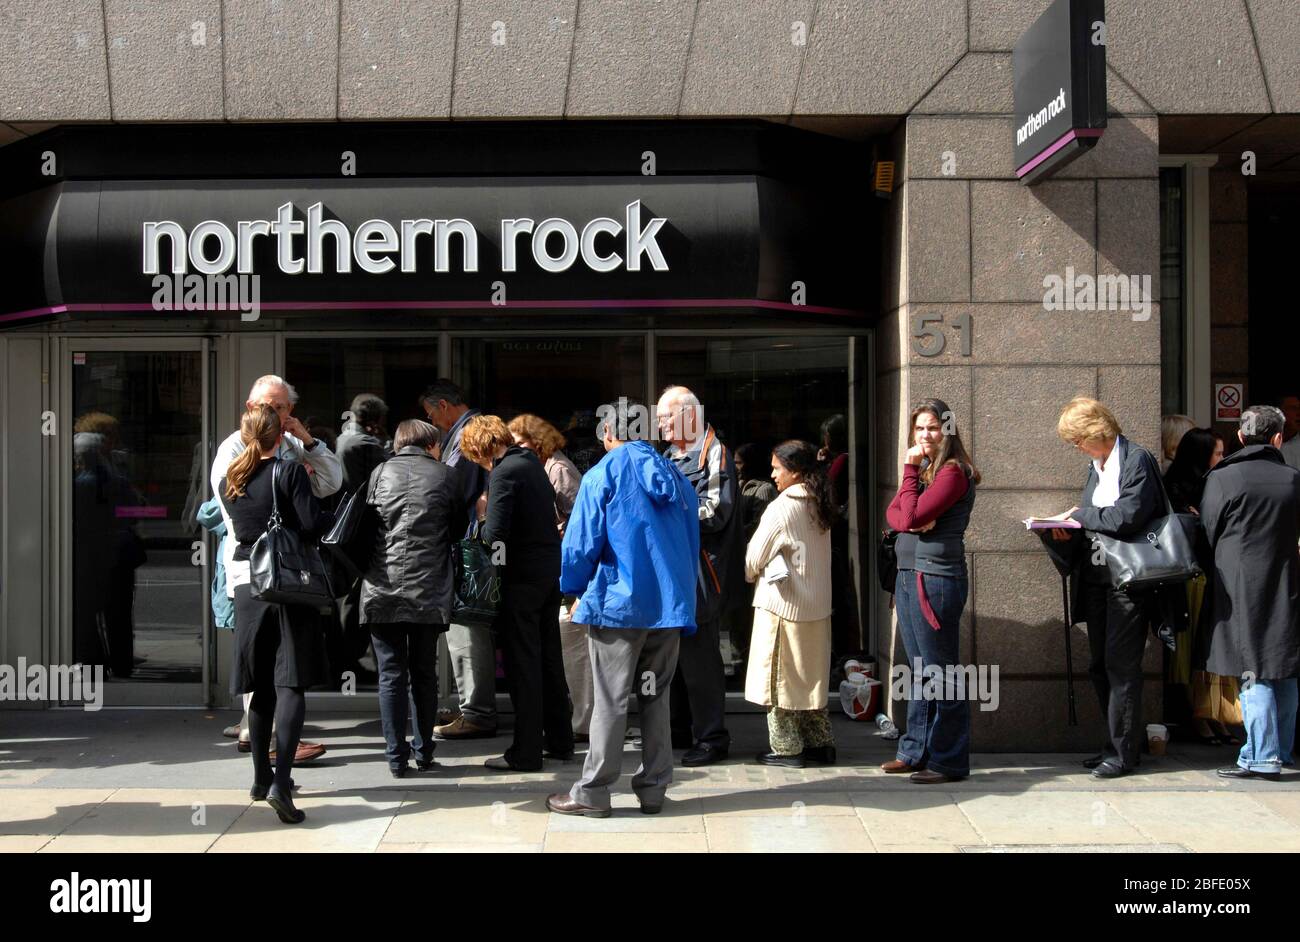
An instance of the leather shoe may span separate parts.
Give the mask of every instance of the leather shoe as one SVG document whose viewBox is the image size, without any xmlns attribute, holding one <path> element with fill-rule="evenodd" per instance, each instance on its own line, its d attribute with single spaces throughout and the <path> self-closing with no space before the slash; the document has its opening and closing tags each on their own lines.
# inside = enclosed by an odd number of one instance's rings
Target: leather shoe
<svg viewBox="0 0 1300 942">
<path fill-rule="evenodd" d="M 534 768 L 528 768 L 519 766 L 512 763 L 504 756 L 489 758 L 484 762 L 484 766 L 489 769 L 496 771 L 537 772 L 542 770 L 541 766 Z"/>
<path fill-rule="evenodd" d="M 963 780 L 966 776 L 952 776 L 934 770 L 924 769 L 912 773 L 909 777 L 910 781 L 917 784 L 939 784 L 959 781 Z"/>
<path fill-rule="evenodd" d="M 662 811 L 663 805 L 661 804 L 654 804 L 642 803 L 640 806 L 641 813 L 648 815 L 653 815 L 658 814 Z"/>
<path fill-rule="evenodd" d="M 564 793 L 557 793 L 549 796 L 546 801 L 547 807 L 551 812 L 567 815 L 583 816 L 597 818 L 608 818 L 611 813 L 608 809 L 600 809 L 579 803 L 568 794 Z"/>
<path fill-rule="evenodd" d="M 295 807 L 291 795 L 281 792 L 276 785 L 272 784 L 268 790 L 266 801 L 274 809 L 282 823 L 291 824 L 298 824 L 305 820 L 305 813 Z"/>
<path fill-rule="evenodd" d="M 783 755 L 768 751 L 757 755 L 757 762 L 762 765 L 801 769 L 805 767 L 803 755 Z"/>
<path fill-rule="evenodd" d="M 913 766 L 899 759 L 894 759 L 881 764 L 880 768 L 885 772 L 889 774 L 895 774 L 910 773 L 925 770 L 925 765 Z"/>
<path fill-rule="evenodd" d="M 699 743 L 688 749 L 682 758 L 682 765 L 688 767 L 697 767 L 712 764 L 726 759 L 729 753 L 729 749 L 716 747 L 703 743 Z"/>
<path fill-rule="evenodd" d="M 1098 778 L 1116 778 L 1128 775 L 1133 770 L 1122 766 L 1110 759 L 1107 759 L 1102 762 L 1092 769 L 1091 775 Z"/>
<path fill-rule="evenodd" d="M 259 785 L 255 783 L 250 789 L 250 798 L 254 801 L 262 801 L 266 800 L 270 785 Z M 290 779 L 290 791 L 295 789 L 296 785 L 292 779 Z"/>
<path fill-rule="evenodd" d="M 421 772 L 427 772 L 432 771 L 438 768 L 438 763 L 432 758 L 426 760 L 417 758 L 415 761 L 417 770 Z"/>
<path fill-rule="evenodd" d="M 838 757 L 835 745 L 828 745 L 818 747 L 809 747 L 805 748 L 802 755 L 805 760 L 824 765 L 835 765 Z"/>
<path fill-rule="evenodd" d="M 300 742 L 295 753 L 294 765 L 312 761 L 326 754 L 327 750 L 322 744 L 305 742 Z M 269 753 L 269 762 L 274 763 L 276 759 L 276 751 L 273 747 Z"/>
<path fill-rule="evenodd" d="M 1094 769 L 1101 765 L 1106 760 L 1106 756 L 1103 754 L 1098 754 L 1082 761 L 1083 768 L 1091 770 Z"/>
<path fill-rule="evenodd" d="M 1268 781 L 1280 781 L 1281 773 L 1265 773 L 1242 768 L 1238 766 L 1217 769 L 1217 775 L 1224 778 L 1241 779 L 1260 779 Z"/>
<path fill-rule="evenodd" d="M 222 735 L 227 738 L 238 738 L 242 731 L 242 725 L 238 722 L 223 729 Z"/>
<path fill-rule="evenodd" d="M 409 764 L 403 764 L 398 766 L 390 766 L 390 772 L 393 778 L 404 778 L 413 770 Z"/>
<path fill-rule="evenodd" d="M 497 727 L 478 723 L 461 714 L 448 724 L 435 726 L 433 730 L 434 736 L 441 739 L 467 739 L 490 738 L 497 736 Z"/>
</svg>

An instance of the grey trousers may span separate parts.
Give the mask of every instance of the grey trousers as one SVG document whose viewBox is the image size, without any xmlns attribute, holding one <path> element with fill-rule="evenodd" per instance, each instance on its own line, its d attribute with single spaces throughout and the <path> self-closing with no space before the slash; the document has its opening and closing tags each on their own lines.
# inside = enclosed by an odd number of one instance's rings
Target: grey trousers
<svg viewBox="0 0 1300 942">
<path fill-rule="evenodd" d="M 493 727 L 497 725 L 495 680 L 496 666 L 495 647 L 490 629 L 451 624 L 447 633 L 447 643 L 462 713 L 468 718 Z"/>
<path fill-rule="evenodd" d="M 568 616 L 577 601 L 567 596 L 560 612 L 559 627 L 563 665 L 572 706 L 572 729 L 575 734 L 589 735 L 593 707 L 592 696 L 593 682 L 588 640 L 588 626 L 573 623 Z"/>
<path fill-rule="evenodd" d="M 669 709 L 669 693 L 679 654 L 680 630 L 670 629 L 612 629 L 590 626 L 589 647 L 593 674 L 594 706 L 590 729 L 590 743 L 581 779 L 571 788 L 571 798 L 583 804 L 607 811 L 611 807 L 610 787 L 621 776 L 629 697 L 635 692 L 638 700 L 643 745 L 641 765 L 630 782 L 641 804 L 660 805 L 672 778 L 673 761 Z"/>
</svg>

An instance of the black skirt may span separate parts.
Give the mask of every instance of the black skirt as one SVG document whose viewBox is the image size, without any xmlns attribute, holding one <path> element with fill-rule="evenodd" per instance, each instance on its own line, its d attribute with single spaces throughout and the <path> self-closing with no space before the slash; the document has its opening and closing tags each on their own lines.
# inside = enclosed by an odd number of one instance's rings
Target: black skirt
<svg viewBox="0 0 1300 942">
<path fill-rule="evenodd" d="M 273 604 L 252 598 L 250 586 L 245 583 L 234 588 L 235 636 L 234 662 L 231 679 L 231 694 L 236 695 L 252 692 L 261 678 L 255 677 L 255 645 L 260 631 L 278 633 L 278 648 L 276 656 L 273 682 L 275 686 L 307 688 L 328 682 L 329 673 L 321 615 L 316 609 L 306 606 Z"/>
</svg>

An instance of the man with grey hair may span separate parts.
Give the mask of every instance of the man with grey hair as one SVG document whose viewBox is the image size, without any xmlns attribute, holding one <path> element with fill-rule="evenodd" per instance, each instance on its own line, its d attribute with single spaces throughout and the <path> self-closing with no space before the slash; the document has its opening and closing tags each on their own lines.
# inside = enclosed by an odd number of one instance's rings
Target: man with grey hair
<svg viewBox="0 0 1300 942">
<path fill-rule="evenodd" d="M 277 453 L 279 458 L 303 463 L 307 467 L 313 493 L 319 498 L 327 497 L 339 491 L 343 478 L 341 462 L 324 442 L 314 438 L 292 413 L 298 397 L 292 386 L 279 376 L 269 373 L 258 378 L 251 388 L 245 405 L 247 411 L 266 404 L 279 416 L 284 435 Z M 237 429 L 219 445 L 210 472 L 210 480 L 214 494 L 219 494 L 220 484 L 230 464 L 245 449 Z M 228 538 L 224 543 L 223 560 L 227 576 L 226 594 L 233 599 L 235 586 L 249 583 L 249 561 L 234 561 L 236 541 Z M 326 750 L 321 744 L 300 742 L 295 762 L 308 761 L 324 754 Z M 244 696 L 244 716 L 235 733 L 239 740 L 241 751 L 248 742 L 248 706 L 251 701 L 251 693 Z M 227 533 L 234 534 L 233 525 L 222 506 Z"/>
<path fill-rule="evenodd" d="M 1212 635 L 1207 672 L 1242 678 L 1240 700 L 1247 737 L 1234 766 L 1218 770 L 1225 778 L 1278 780 L 1281 767 L 1291 763 L 1298 704 L 1297 674 L 1300 670 L 1300 562 L 1296 552 L 1300 534 L 1300 472 L 1285 463 L 1280 451 L 1285 420 L 1282 412 L 1273 406 L 1252 406 L 1243 411 L 1237 436 L 1244 447 L 1223 459 L 1207 475 L 1199 514 L 1214 554 Z"/>
</svg>

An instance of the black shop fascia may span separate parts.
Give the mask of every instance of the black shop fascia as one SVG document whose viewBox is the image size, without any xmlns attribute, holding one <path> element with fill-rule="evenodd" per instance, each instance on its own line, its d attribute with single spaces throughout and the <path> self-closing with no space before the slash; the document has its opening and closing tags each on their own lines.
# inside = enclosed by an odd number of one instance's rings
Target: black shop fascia
<svg viewBox="0 0 1300 942">
<path fill-rule="evenodd" d="M 868 196 L 864 145 L 764 123 L 556 123 L 536 124 L 98 127 L 55 129 L 1 150 L 0 254 L 9 270 L 0 309 L 0 329 L 202 331 L 294 329 L 521 327 L 642 327 L 869 323 L 879 295 L 880 201 Z"/>
</svg>

